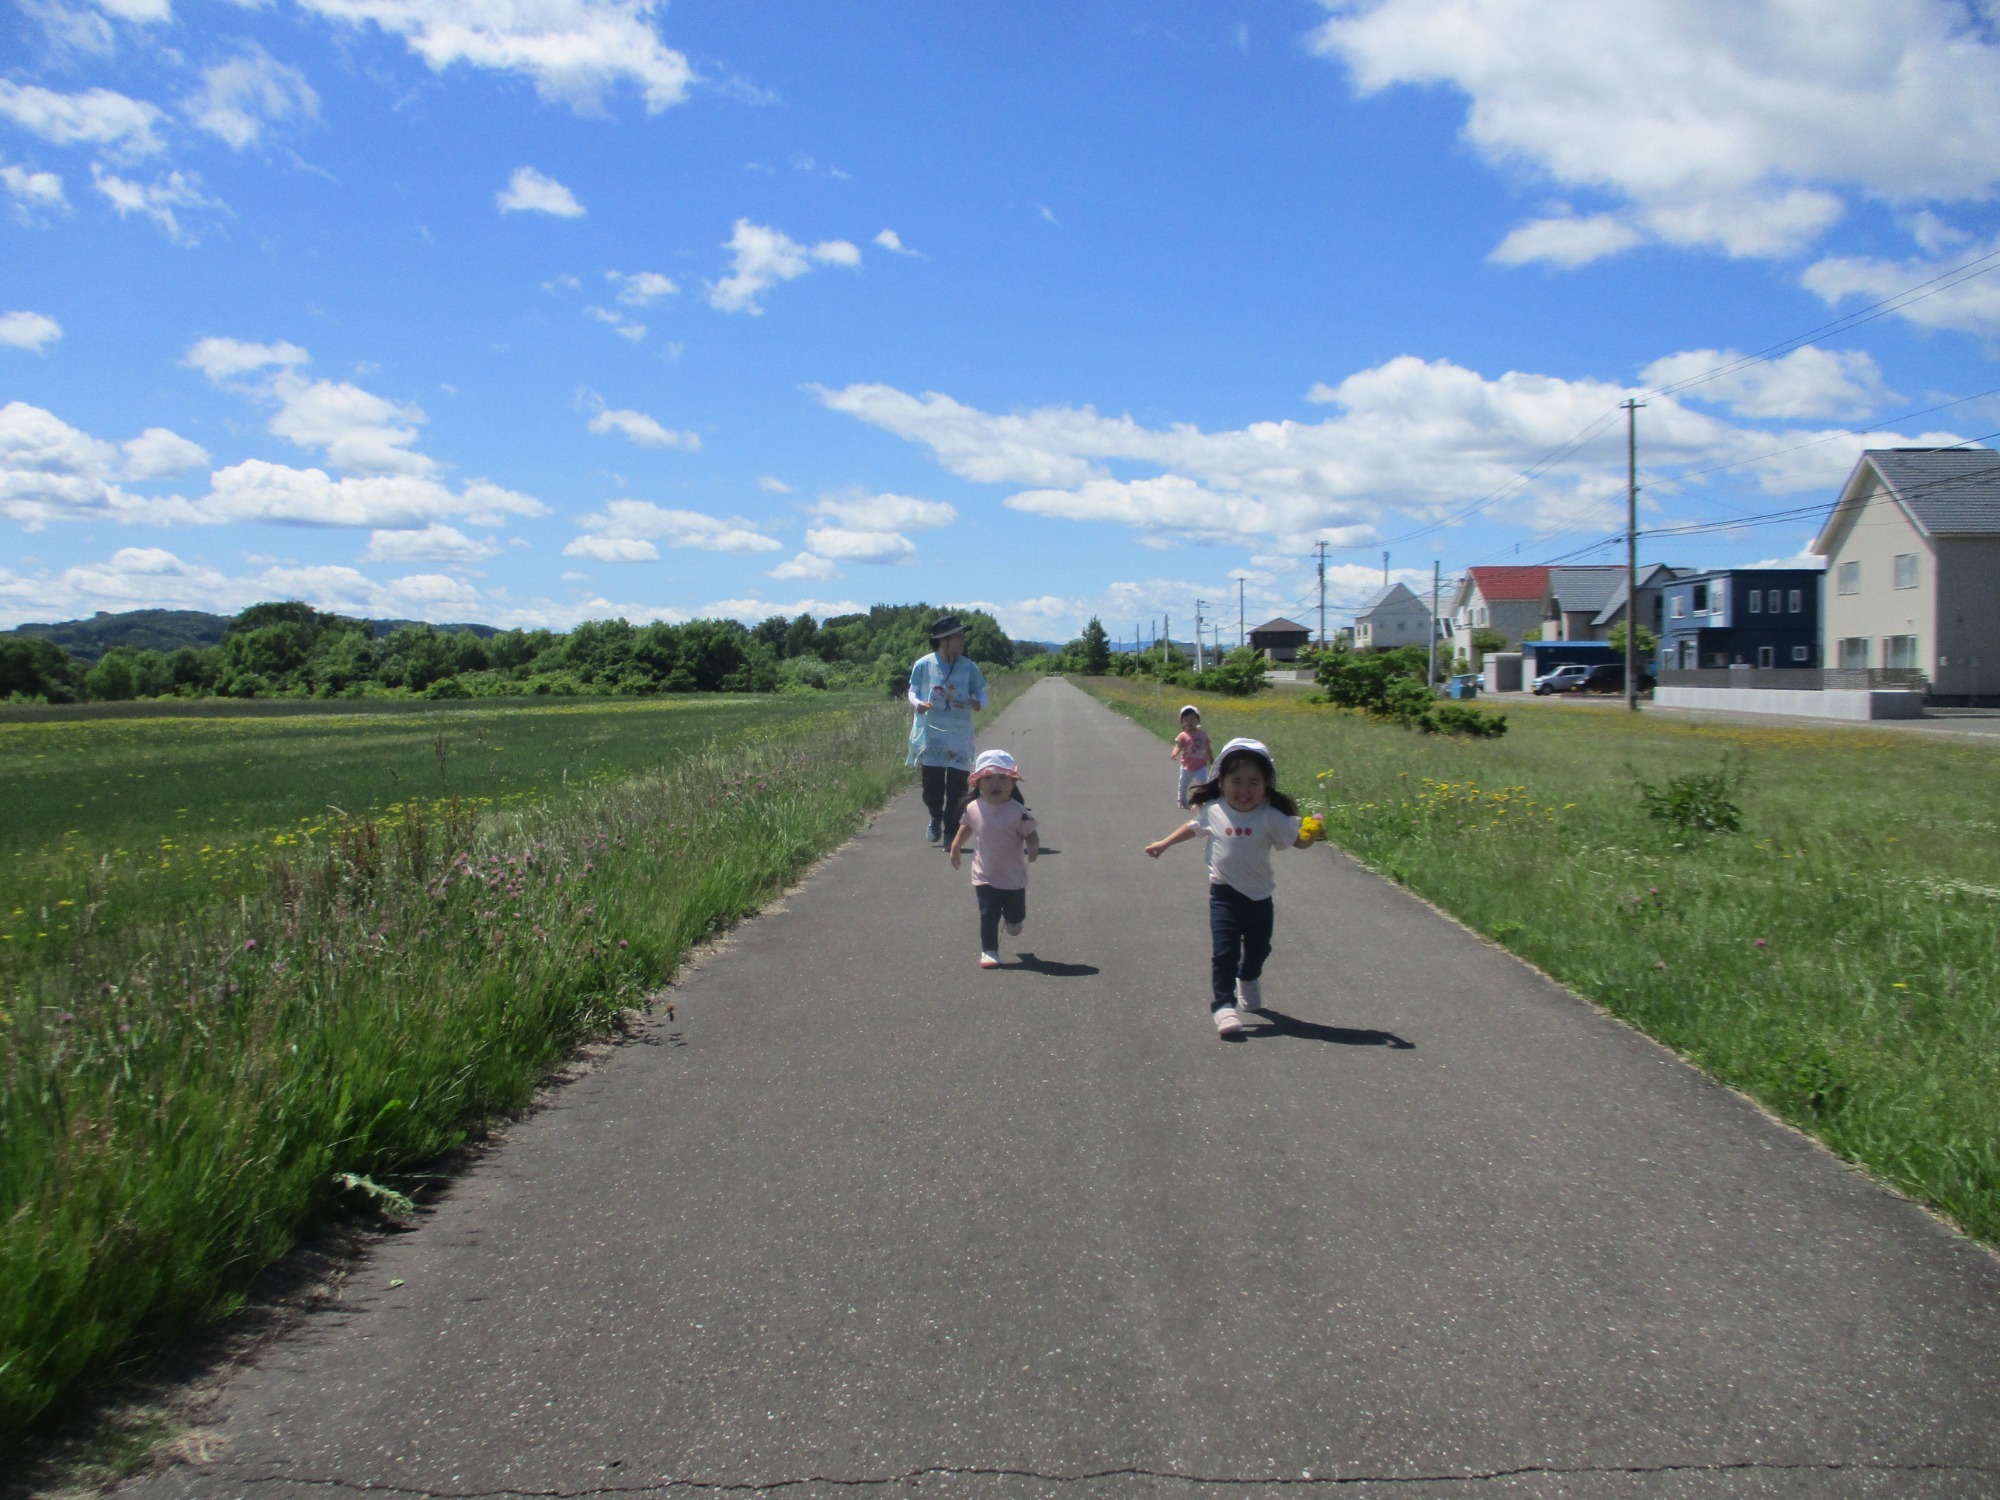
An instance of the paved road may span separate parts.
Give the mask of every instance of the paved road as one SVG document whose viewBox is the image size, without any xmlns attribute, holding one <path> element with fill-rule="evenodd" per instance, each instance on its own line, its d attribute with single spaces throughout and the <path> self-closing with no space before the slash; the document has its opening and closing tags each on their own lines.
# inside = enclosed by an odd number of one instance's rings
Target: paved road
<svg viewBox="0 0 2000 1500">
<path fill-rule="evenodd" d="M 1175 822 L 1165 747 L 1058 680 L 1020 699 L 987 738 L 1019 755 L 1051 854 L 1035 867 L 1023 963 L 980 973 L 972 897 L 921 839 L 921 808 L 908 796 L 677 993 L 678 1017 L 565 1091 L 460 1182 L 420 1231 L 384 1243 L 329 1312 L 235 1378 L 222 1405 L 219 1457 L 133 1486 L 147 1497 L 671 1493 L 688 1488 L 981 1497 L 1333 1493 L 1375 1496 L 1988 1496 L 2000 1494 L 2000 1263 L 1508 958 L 1327 850 L 1282 855 L 1278 948 L 1265 987 L 1284 1019 L 1223 1044 L 1206 1018 L 1203 872 L 1193 847 L 1151 864 L 1138 848 Z"/>
</svg>

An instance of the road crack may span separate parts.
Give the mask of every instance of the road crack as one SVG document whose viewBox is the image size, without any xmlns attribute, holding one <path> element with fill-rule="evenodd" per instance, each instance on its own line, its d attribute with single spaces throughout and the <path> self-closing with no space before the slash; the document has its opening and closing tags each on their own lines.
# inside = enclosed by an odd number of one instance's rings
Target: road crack
<svg viewBox="0 0 2000 1500">
<path fill-rule="evenodd" d="M 947 1478 L 1016 1479 L 1054 1485 L 1071 1485 L 1121 1479 L 1149 1480 L 1193 1486 L 1307 1489 L 1368 1485 L 1477 1484 L 1532 1477 L 1655 1476 L 1679 1474 L 1784 1473 L 1954 1474 L 2000 1476 L 2000 1469 L 1982 1465 L 1925 1462 L 1909 1463 L 1837 1460 L 1789 1463 L 1759 1460 L 1619 1465 L 1528 1465 L 1490 1470 L 1423 1473 L 1259 1475 L 1212 1475 L 1135 1465 L 1066 1473 L 1008 1466 L 930 1465 L 883 1475 L 811 1475 L 770 1480 L 720 1480 L 664 1476 L 655 1480 L 561 1488 L 440 1489 L 387 1482 L 273 1474 L 242 1478 L 244 1484 L 284 1483 L 353 1493 L 408 1497 L 412 1500 L 590 1500 L 601 1497 L 674 1493 L 765 1494 L 815 1486 L 861 1490 Z"/>
</svg>

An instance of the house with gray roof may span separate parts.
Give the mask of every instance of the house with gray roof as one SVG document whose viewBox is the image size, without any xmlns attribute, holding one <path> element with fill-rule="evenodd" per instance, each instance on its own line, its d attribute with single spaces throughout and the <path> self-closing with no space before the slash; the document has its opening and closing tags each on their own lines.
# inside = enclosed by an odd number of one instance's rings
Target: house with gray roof
<svg viewBox="0 0 2000 1500">
<path fill-rule="evenodd" d="M 1823 627 L 1824 659 L 1828 666 L 1915 669 L 1927 676 L 1933 701 L 2000 701 L 2000 453 L 1984 447 L 1868 449 L 1856 463 L 1811 550 L 1827 560 Z"/>
<path fill-rule="evenodd" d="M 1353 644 L 1356 649 L 1386 650 L 1408 645 L 1428 646 L 1433 633 L 1433 616 L 1429 604 L 1401 581 L 1386 586 L 1369 599 L 1355 615 Z"/>
<path fill-rule="evenodd" d="M 1584 641 L 1604 638 L 1594 632 L 1594 619 L 1623 587 L 1624 571 L 1623 565 L 1549 566 L 1548 590 L 1545 597 L 1542 639 L 1549 641 Z"/>
</svg>

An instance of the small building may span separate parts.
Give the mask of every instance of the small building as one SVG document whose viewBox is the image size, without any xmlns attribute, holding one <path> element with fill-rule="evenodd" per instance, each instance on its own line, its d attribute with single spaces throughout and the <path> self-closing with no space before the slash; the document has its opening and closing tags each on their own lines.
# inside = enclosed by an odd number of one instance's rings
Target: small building
<svg viewBox="0 0 2000 1500">
<path fill-rule="evenodd" d="M 1690 574 L 1687 570 L 1653 562 L 1636 569 L 1639 606 L 1637 613 L 1642 628 L 1651 629 L 1656 640 L 1662 635 L 1665 603 L 1662 591 L 1665 585 Z M 1622 569 L 1615 588 L 1591 623 L 1591 639 L 1607 640 L 1626 616 L 1626 589 Z"/>
<path fill-rule="evenodd" d="M 1549 580 L 1543 607 L 1542 640 L 1547 641 L 1580 642 L 1604 639 L 1597 631 L 1596 620 L 1615 595 L 1622 595 L 1625 571 L 1622 565 L 1591 565 L 1587 566 L 1553 566 L 1547 569 Z"/>
<path fill-rule="evenodd" d="M 1279 616 L 1250 631 L 1249 644 L 1263 653 L 1268 661 L 1295 661 L 1299 652 L 1311 642 L 1312 632 L 1307 627 Z"/>
<path fill-rule="evenodd" d="M 1472 656 L 1472 632 L 1483 628 L 1495 630 L 1505 638 L 1510 649 L 1543 627 L 1548 594 L 1550 568 L 1546 566 L 1476 566 L 1468 569 L 1454 588 L 1451 621 L 1452 633 L 1458 652 Z"/>
<path fill-rule="evenodd" d="M 1409 645 L 1428 646 L 1432 637 L 1433 616 L 1428 602 L 1420 598 L 1404 583 L 1396 582 L 1378 591 L 1355 615 L 1353 630 L 1353 647 L 1358 650 L 1384 650 Z"/>
<path fill-rule="evenodd" d="M 2000 454 L 1989 448 L 1895 448 L 1863 452 L 1811 550 L 1827 560 L 1824 633 L 1829 666 L 1914 669 L 1926 675 L 1933 698 L 1965 703 L 2000 697 Z"/>
<path fill-rule="evenodd" d="M 1758 568 L 1691 573 L 1663 586 L 1664 611 L 1657 658 L 1662 668 L 1682 670 L 1713 667 L 1809 668 L 1823 666 L 1819 646 L 1819 592 L 1822 573 L 1817 569 Z"/>
</svg>

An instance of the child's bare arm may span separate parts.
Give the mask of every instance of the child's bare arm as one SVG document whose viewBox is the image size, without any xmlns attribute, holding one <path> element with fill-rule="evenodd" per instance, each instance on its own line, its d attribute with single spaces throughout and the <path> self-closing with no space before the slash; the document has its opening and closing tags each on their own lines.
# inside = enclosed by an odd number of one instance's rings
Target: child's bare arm
<svg viewBox="0 0 2000 1500">
<path fill-rule="evenodd" d="M 958 826 L 948 847 L 950 862 L 954 869 L 960 868 L 961 864 L 960 852 L 970 840 L 971 830 L 968 824 L 961 822 Z"/>
<path fill-rule="evenodd" d="M 1033 862 L 1039 857 L 1040 845 L 1038 830 L 1031 830 L 1027 834 L 1024 841 L 1027 861 Z"/>
<path fill-rule="evenodd" d="M 1146 846 L 1145 851 L 1149 857 L 1157 858 L 1167 849 L 1196 837 L 1199 830 L 1191 822 L 1182 825 L 1169 835 Z"/>
</svg>

